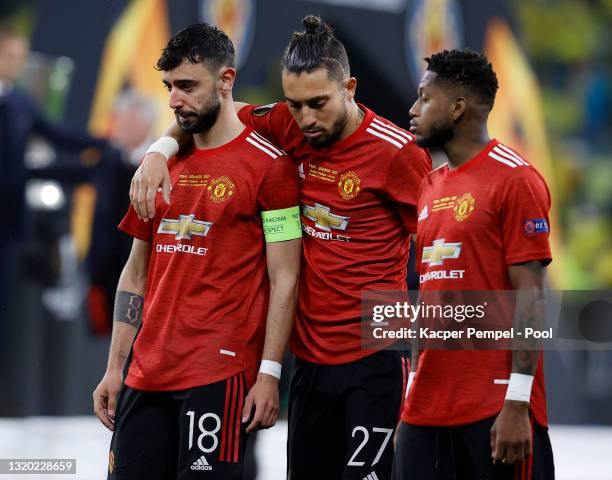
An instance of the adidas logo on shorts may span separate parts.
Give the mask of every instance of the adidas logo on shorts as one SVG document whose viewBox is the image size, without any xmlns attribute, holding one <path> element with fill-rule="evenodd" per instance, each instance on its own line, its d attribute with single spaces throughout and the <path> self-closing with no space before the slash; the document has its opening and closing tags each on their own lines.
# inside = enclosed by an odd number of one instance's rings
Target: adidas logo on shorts
<svg viewBox="0 0 612 480">
<path fill-rule="evenodd" d="M 203 455 L 195 461 L 191 466 L 191 470 L 212 470 L 212 468 L 208 463 L 204 455 Z"/>
</svg>

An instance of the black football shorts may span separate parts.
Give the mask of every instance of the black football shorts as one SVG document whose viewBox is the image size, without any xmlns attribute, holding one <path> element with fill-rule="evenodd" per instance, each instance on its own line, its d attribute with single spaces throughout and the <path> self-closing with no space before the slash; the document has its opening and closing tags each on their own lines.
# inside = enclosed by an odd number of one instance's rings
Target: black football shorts
<svg viewBox="0 0 612 480">
<path fill-rule="evenodd" d="M 244 453 L 246 437 L 245 424 L 241 423 L 242 410 L 247 392 L 244 375 L 240 373 L 228 379 L 208 385 L 172 392 L 148 392 L 135 390 L 126 386 L 122 391 L 118 400 L 115 427 L 109 454 L 108 480 L 140 479 L 155 480 L 190 479 L 221 480 L 237 480 L 242 478 Z"/>
<path fill-rule="evenodd" d="M 290 388 L 288 455 L 288 480 L 389 480 L 391 472 L 393 451 L 393 433 L 398 421 L 403 394 L 407 364 L 398 351 L 380 351 L 357 361 L 340 365 L 319 365 L 297 359 Z"/>
<path fill-rule="evenodd" d="M 554 480 L 554 466 L 552 450 L 547 428 L 543 427 L 532 421 L 532 454 L 525 461 L 511 465 L 499 463 L 493 464 L 491 457 L 490 432 L 496 417 L 494 416 L 484 420 L 466 425 L 450 427 L 425 427 L 410 425 L 402 422 L 400 429 L 394 462 L 392 480 L 470 480 L 474 479 L 491 480 Z"/>
</svg>

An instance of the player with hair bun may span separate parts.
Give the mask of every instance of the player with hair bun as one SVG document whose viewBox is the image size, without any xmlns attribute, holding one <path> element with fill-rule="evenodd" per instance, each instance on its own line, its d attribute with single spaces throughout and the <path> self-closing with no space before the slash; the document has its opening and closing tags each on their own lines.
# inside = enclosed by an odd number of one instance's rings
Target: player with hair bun
<svg viewBox="0 0 612 480">
<path fill-rule="evenodd" d="M 288 475 L 292 480 L 311 479 L 340 480 L 389 479 L 391 470 L 393 450 L 391 438 L 399 416 L 406 365 L 398 351 L 385 351 L 383 343 L 372 350 L 363 349 L 361 343 L 361 295 L 364 290 L 406 290 L 406 273 L 410 236 L 416 232 L 418 185 L 431 168 L 431 161 L 427 153 L 416 145 L 414 136 L 356 101 L 357 79 L 352 77 L 346 50 L 329 25 L 316 16 L 306 16 L 302 22 L 304 30 L 293 34 L 282 58 L 282 83 L 286 101 L 264 106 L 238 104 L 239 117 L 266 139 L 278 145 L 290 155 L 297 164 L 300 184 L 301 219 L 304 238 L 297 315 L 289 345 L 297 357 L 290 389 L 288 456 Z M 136 210 L 146 218 L 154 207 L 150 194 L 161 185 L 168 191 L 166 160 L 161 154 L 147 156 L 133 180 L 131 198 Z M 179 131 L 174 127 L 166 133 L 184 144 Z"/>
</svg>

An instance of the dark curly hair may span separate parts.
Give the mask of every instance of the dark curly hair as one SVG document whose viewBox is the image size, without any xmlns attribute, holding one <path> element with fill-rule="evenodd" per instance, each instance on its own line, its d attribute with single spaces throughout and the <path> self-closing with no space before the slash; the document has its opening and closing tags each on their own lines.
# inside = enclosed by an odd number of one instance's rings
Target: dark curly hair
<svg viewBox="0 0 612 480">
<path fill-rule="evenodd" d="M 304 32 L 294 32 L 293 36 L 285 50 L 281 64 L 283 69 L 288 72 L 298 74 L 305 72 L 309 73 L 324 66 L 331 78 L 341 81 L 350 76 L 350 68 L 347 54 L 343 45 L 335 36 L 332 28 L 319 17 L 312 15 L 308 15 L 302 21 Z"/>
<path fill-rule="evenodd" d="M 185 60 L 195 64 L 201 62 L 205 64 L 209 69 L 215 71 L 222 67 L 235 67 L 235 50 L 232 42 L 226 34 L 218 28 L 205 23 L 198 23 L 187 27 L 175 34 L 169 41 L 158 61 L 156 68 L 162 71 L 172 70 L 178 66 Z"/>
<path fill-rule="evenodd" d="M 445 50 L 424 59 L 428 64 L 428 70 L 437 73 L 436 81 L 444 82 L 450 84 L 466 88 L 477 94 L 492 108 L 494 103 L 496 93 L 499 87 L 497 77 L 487 57 L 481 53 L 468 49 L 462 50 Z"/>
</svg>

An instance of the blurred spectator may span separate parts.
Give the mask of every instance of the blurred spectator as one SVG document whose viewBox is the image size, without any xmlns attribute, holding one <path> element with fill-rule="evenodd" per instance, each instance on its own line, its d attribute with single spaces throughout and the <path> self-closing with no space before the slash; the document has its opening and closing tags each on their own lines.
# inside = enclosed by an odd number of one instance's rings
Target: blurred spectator
<svg viewBox="0 0 612 480">
<path fill-rule="evenodd" d="M 20 248 L 24 233 L 24 218 L 25 206 L 24 195 L 26 181 L 29 175 L 24 162 L 24 156 L 28 142 L 32 134 L 38 134 L 57 148 L 76 151 L 91 147 L 103 148 L 107 142 L 95 139 L 83 132 L 76 132 L 49 123 L 35 103 L 27 94 L 16 87 L 15 83 L 24 70 L 29 54 L 29 44 L 26 38 L 9 26 L 0 25 L 0 210 L 3 216 L 3 230 L 0 236 L 0 326 L 6 323 L 7 305 L 10 294 L 8 290 L 11 284 L 9 278 L 18 266 Z"/>
<path fill-rule="evenodd" d="M 56 148 L 77 151 L 92 147 L 103 148 L 107 145 L 105 141 L 93 138 L 84 132 L 73 131 L 61 126 L 54 125 L 48 121 L 31 98 L 15 86 L 15 82 L 24 69 L 29 53 L 29 45 L 27 39 L 8 26 L 0 26 L 0 208 L 3 212 L 5 229 L 0 238 L 0 242 L 19 239 L 23 232 L 22 227 L 24 204 L 24 188 L 28 173 L 24 161 L 24 156 L 28 142 L 32 134 L 38 134 L 48 141 Z"/>
<path fill-rule="evenodd" d="M 97 192 L 97 197 L 88 263 L 91 284 L 88 299 L 88 308 L 92 330 L 99 335 L 111 332 L 114 295 L 118 279 L 131 247 L 132 239 L 117 230 L 117 226 L 125 214 L 129 205 L 129 189 L 131 178 L 146 150 L 156 137 L 153 130 L 158 114 L 155 104 L 152 100 L 134 91 L 128 90 L 119 97 L 114 108 L 112 124 L 108 140 L 114 148 L 108 150 L 102 162 L 94 172 L 92 180 Z"/>
<path fill-rule="evenodd" d="M 24 71 L 29 55 L 29 42 L 20 32 L 7 25 L 0 25 L 0 209 L 3 219 L 3 228 L 0 234 L 0 366 L 10 365 L 9 353 L 13 337 L 23 319 L 11 323 L 10 318 L 11 312 L 21 315 L 23 308 L 24 294 L 17 288 L 19 272 L 22 266 L 22 254 L 27 240 L 24 227 L 26 210 L 25 195 L 26 182 L 31 173 L 26 167 L 24 159 L 27 146 L 33 134 L 37 134 L 58 149 L 77 152 L 92 147 L 100 149 L 106 148 L 106 141 L 93 138 L 84 132 L 79 132 L 52 124 L 47 120 L 31 97 L 16 86 L 16 81 Z M 10 382 L 10 376 L 2 375 L 0 379 L 0 391 L 6 392 L 8 387 L 4 382 Z M 0 404 L 0 413 L 14 411 Z"/>
</svg>

